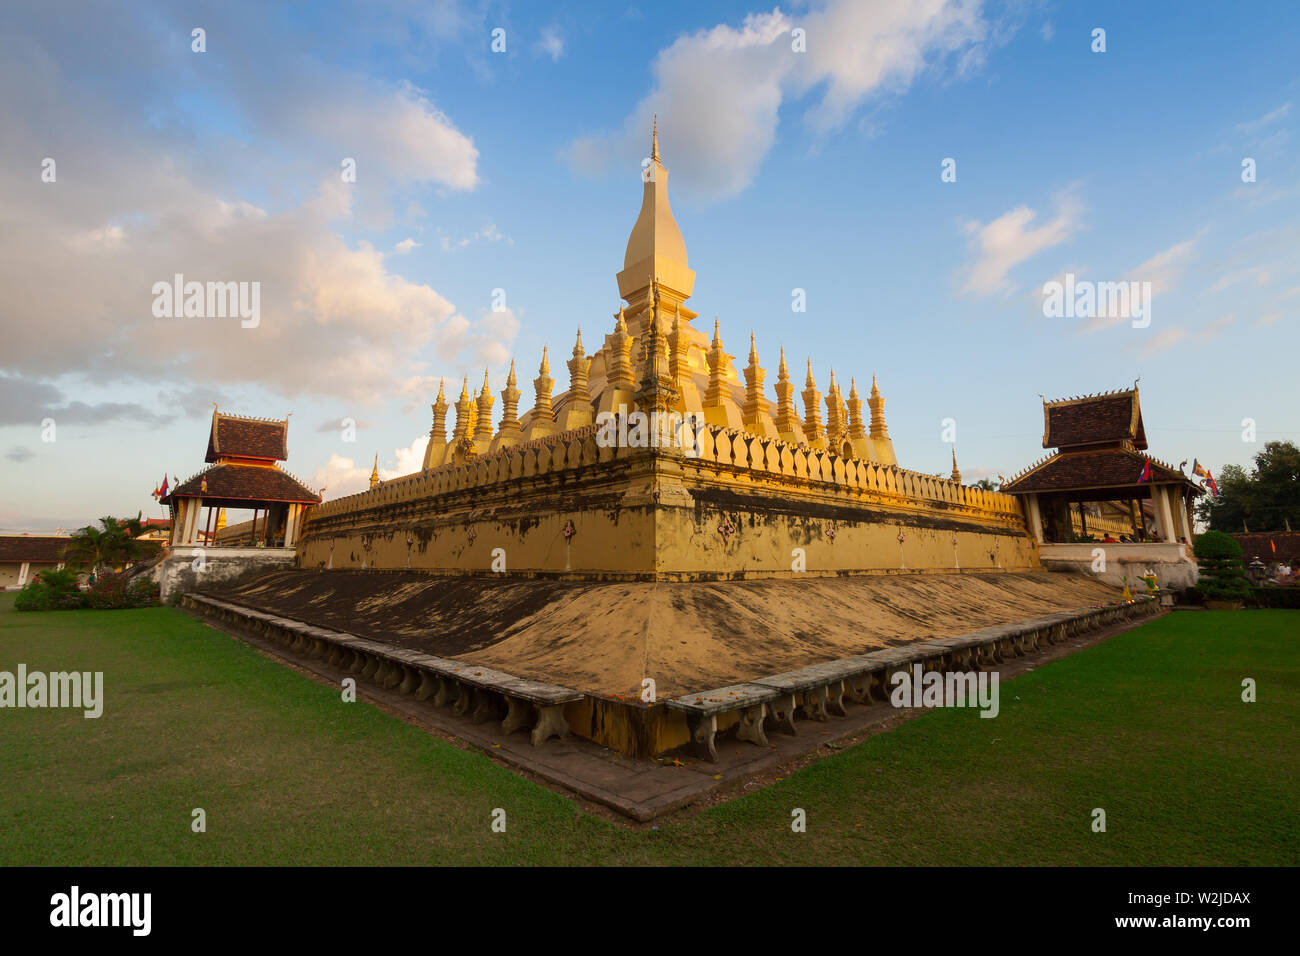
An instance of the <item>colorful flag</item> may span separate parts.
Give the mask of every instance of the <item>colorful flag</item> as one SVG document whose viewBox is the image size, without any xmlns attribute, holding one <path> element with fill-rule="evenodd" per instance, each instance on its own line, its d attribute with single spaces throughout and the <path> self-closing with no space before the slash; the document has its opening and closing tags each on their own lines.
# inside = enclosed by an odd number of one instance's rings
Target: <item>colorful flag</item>
<svg viewBox="0 0 1300 956">
<path fill-rule="evenodd" d="M 161 487 L 158 492 L 160 499 L 167 496 L 169 487 L 167 476 L 165 473 Z"/>
<path fill-rule="evenodd" d="M 1206 483 L 1214 497 L 1218 497 L 1219 493 L 1216 482 L 1215 482 L 1211 473 L 1207 471 L 1206 474 Z"/>
<path fill-rule="evenodd" d="M 1151 480 L 1153 476 L 1153 471 L 1150 458 L 1145 461 L 1143 469 L 1140 475 L 1137 479 L 1139 483 Z"/>
<path fill-rule="evenodd" d="M 1203 467 L 1199 465 L 1199 461 L 1194 459 L 1193 464 L 1193 475 L 1200 477 L 1206 477 L 1207 472 Z"/>
<path fill-rule="evenodd" d="M 1274 540 L 1270 539 L 1270 544 L 1273 554 L 1276 554 L 1276 545 Z"/>
</svg>

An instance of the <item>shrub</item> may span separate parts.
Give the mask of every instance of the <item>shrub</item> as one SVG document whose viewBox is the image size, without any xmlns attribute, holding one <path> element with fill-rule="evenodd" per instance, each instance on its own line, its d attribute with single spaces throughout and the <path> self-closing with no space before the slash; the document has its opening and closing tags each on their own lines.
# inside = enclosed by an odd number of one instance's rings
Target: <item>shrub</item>
<svg viewBox="0 0 1300 956">
<path fill-rule="evenodd" d="M 1215 531 L 1208 531 L 1197 537 L 1193 550 L 1198 561 L 1200 578 L 1195 590 L 1204 598 L 1210 600 L 1242 600 L 1252 597 L 1252 590 L 1244 574 L 1241 546 L 1227 534 Z"/>
<path fill-rule="evenodd" d="M 1274 608 L 1300 610 L 1300 587 L 1293 587 L 1262 586 L 1253 588 L 1253 596 L 1257 605 L 1263 608 Z"/>
<path fill-rule="evenodd" d="M 39 572 L 17 595 L 15 601 L 15 609 L 20 611 L 63 610 L 83 607 L 85 602 L 84 597 L 79 588 L 77 571 L 67 568 L 59 570 L 47 570 Z"/>
<path fill-rule="evenodd" d="M 156 606 L 159 602 L 159 586 L 146 576 L 131 577 L 125 573 L 104 573 L 97 576 L 86 597 L 88 606 L 95 609 L 118 609 Z"/>
</svg>

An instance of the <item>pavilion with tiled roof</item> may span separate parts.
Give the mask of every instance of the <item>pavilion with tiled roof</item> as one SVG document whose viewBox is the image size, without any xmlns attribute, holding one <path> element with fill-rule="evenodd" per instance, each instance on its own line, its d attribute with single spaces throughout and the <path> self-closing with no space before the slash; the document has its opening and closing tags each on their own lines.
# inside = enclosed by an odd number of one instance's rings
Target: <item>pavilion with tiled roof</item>
<svg viewBox="0 0 1300 956">
<path fill-rule="evenodd" d="M 162 501 L 172 511 L 172 545 L 195 545 L 201 537 L 211 541 L 211 527 L 215 514 L 221 509 L 253 509 L 254 540 L 262 544 L 293 548 L 309 508 L 321 502 L 321 497 L 277 464 L 287 458 L 287 421 L 229 415 L 214 408 L 205 460 L 209 466 L 177 485 Z M 200 515 L 205 506 L 208 512 L 205 531 L 199 530 Z"/>
<path fill-rule="evenodd" d="M 1150 537 L 1148 518 L 1163 542 L 1192 541 L 1192 502 L 1202 489 L 1178 469 L 1144 454 L 1148 447 L 1136 383 L 1131 389 L 1043 402 L 1044 424 L 1043 447 L 1056 450 L 1003 484 L 1001 490 L 1021 497 L 1037 541 L 1067 541 L 1077 527 L 1087 536 L 1087 509 L 1083 505 L 1100 502 L 1123 503 L 1131 515 L 1134 539 Z M 1143 477 L 1149 462 L 1150 475 Z"/>
</svg>

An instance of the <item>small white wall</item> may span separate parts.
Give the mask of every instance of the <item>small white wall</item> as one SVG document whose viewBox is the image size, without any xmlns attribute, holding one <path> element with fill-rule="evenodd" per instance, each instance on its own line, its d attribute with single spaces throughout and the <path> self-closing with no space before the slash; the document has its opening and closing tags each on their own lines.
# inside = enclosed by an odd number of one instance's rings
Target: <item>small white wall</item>
<svg viewBox="0 0 1300 956">
<path fill-rule="evenodd" d="M 1116 543 L 1085 542 L 1066 544 L 1043 544 L 1040 548 L 1040 559 L 1045 567 L 1051 570 L 1071 570 L 1094 574 L 1105 583 L 1121 587 L 1126 575 L 1132 589 L 1143 588 L 1140 575 L 1149 569 L 1155 572 L 1159 587 L 1180 589 L 1193 586 L 1198 580 L 1198 568 L 1189 547 L 1177 542 L 1145 543 Z M 1097 549 L 1105 562 L 1105 571 L 1094 571 L 1094 565 L 1098 560 Z"/>
</svg>

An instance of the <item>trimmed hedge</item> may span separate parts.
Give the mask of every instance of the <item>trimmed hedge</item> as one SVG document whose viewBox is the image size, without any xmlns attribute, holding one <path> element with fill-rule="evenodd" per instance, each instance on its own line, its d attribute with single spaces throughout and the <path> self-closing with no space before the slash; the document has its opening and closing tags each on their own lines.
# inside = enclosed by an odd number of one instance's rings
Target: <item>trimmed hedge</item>
<svg viewBox="0 0 1300 956">
<path fill-rule="evenodd" d="M 1256 604 L 1262 608 L 1291 609 L 1300 610 L 1300 587 L 1291 586 L 1285 587 L 1267 586 L 1253 587 L 1253 598 Z"/>
<path fill-rule="evenodd" d="M 19 592 L 15 600 L 15 609 L 22 611 L 67 610 L 83 608 L 104 609 L 118 609 L 148 607 L 159 604 L 159 585 L 147 577 L 137 577 L 133 580 L 123 573 L 106 573 L 98 575 L 88 590 L 84 592 L 79 588 L 77 571 L 70 569 L 58 571 L 43 571 Z"/>
<path fill-rule="evenodd" d="M 1252 595 L 1252 589 L 1245 575 L 1240 544 L 1228 535 L 1218 531 L 1207 531 L 1196 538 L 1193 551 L 1198 561 L 1200 580 L 1196 587 L 1197 592 L 1204 598 L 1210 600 L 1238 600 L 1249 599 Z"/>
</svg>

